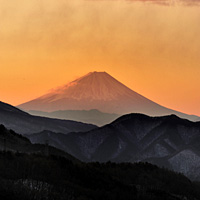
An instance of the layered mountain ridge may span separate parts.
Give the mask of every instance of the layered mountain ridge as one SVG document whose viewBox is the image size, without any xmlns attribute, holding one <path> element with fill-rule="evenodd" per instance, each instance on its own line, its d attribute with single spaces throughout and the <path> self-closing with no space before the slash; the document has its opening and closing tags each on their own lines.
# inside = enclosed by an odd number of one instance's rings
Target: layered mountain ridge
<svg viewBox="0 0 200 200">
<path fill-rule="evenodd" d="M 200 150 L 199 146 L 200 138 L 200 122 L 192 122 L 188 120 L 180 118 L 174 115 L 159 117 L 151 117 L 141 114 L 129 114 L 119 118 L 110 124 L 92 130 L 87 132 L 71 133 L 65 135 L 61 133 L 56 133 L 45 131 L 27 136 L 34 143 L 44 143 L 47 139 L 52 146 L 58 147 L 83 161 L 89 162 L 94 161 L 105 162 L 109 161 L 118 162 L 137 162 L 139 161 L 148 162 L 180 172 L 195 180 L 200 180 L 200 175 L 199 170 L 200 164 Z"/>
</svg>

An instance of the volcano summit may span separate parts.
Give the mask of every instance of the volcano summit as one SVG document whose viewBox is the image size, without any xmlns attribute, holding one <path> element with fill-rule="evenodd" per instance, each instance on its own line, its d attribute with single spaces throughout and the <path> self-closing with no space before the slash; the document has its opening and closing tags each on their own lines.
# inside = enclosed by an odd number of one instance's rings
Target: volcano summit
<svg viewBox="0 0 200 200">
<path fill-rule="evenodd" d="M 177 112 L 164 107 L 154 102 L 135 92 L 121 83 L 117 80 L 105 72 L 91 72 L 84 76 L 73 81 L 68 84 L 58 88 L 51 92 L 38 98 L 20 105 L 18 107 L 25 110 L 36 110 L 40 111 L 51 112 L 59 110 L 87 110 L 96 109 L 102 112 L 111 113 L 123 114 L 130 113 L 142 113 L 153 116 L 158 115 L 162 115 L 175 114 L 181 117 L 187 118 L 191 120 L 195 120 L 198 118 L 196 116 L 192 116 Z"/>
</svg>

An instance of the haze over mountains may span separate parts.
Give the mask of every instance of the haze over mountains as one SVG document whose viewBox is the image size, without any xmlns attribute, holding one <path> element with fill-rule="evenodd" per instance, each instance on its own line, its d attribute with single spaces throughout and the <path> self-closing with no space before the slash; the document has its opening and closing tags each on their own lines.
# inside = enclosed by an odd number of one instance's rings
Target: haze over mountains
<svg viewBox="0 0 200 200">
<path fill-rule="evenodd" d="M 28 111 L 27 112 L 33 115 L 40 116 L 48 117 L 52 118 L 65 119 L 77 121 L 85 123 L 89 123 L 94 124 L 98 126 L 102 126 L 106 124 L 110 123 L 119 117 L 121 116 L 119 114 L 109 113 L 105 113 L 100 111 L 96 109 L 91 109 L 93 110 L 60 110 L 52 112 L 48 112 L 32 110 Z"/>
<path fill-rule="evenodd" d="M 97 126 L 68 120 L 54 119 L 43 117 L 33 116 L 25 112 L 10 105 L 0 102 L 0 124 L 4 124 L 7 128 L 12 129 L 21 134 L 25 135 L 34 143 L 40 143 L 44 144 L 48 140 L 51 145 L 62 150 L 83 161 L 89 162 L 94 161 L 105 162 L 109 161 L 118 162 L 128 162 L 147 161 L 182 173 L 195 180 L 200 180 L 200 174 L 198 170 L 200 167 L 200 150 L 199 146 L 200 138 L 200 122 L 194 122 L 187 120 L 188 119 L 197 120 L 198 116 L 192 116 L 172 110 L 163 107 L 135 92 L 128 88 L 105 72 L 93 72 L 72 82 L 41 97 L 21 105 L 19 107 L 26 110 L 35 110 L 35 114 L 40 113 L 47 116 L 51 115 L 58 118 L 61 116 L 70 118 L 72 115 L 74 120 L 82 121 L 87 118 L 87 122 L 98 121 L 97 123 L 107 123 L 115 118 L 115 121 L 99 128 Z M 118 118 L 118 116 L 129 112 L 143 113 L 151 115 L 169 115 L 161 117 L 152 117 L 142 114 L 129 114 Z M 181 119 L 176 116 L 167 114 L 175 114 L 187 119 Z M 96 120 L 94 116 L 97 116 Z M 99 122 L 100 117 L 102 118 Z"/>
<path fill-rule="evenodd" d="M 130 113 L 141 113 L 146 114 L 152 116 L 160 116 L 164 115 L 175 114 L 183 118 L 186 118 L 195 121 L 200 119 L 196 116 L 189 115 L 166 108 L 154 102 L 135 92 L 121 83 L 117 80 L 105 72 L 92 72 L 84 76 L 71 82 L 70 83 L 36 99 L 30 101 L 22 104 L 17 107 L 27 111 L 31 111 L 31 113 L 38 111 L 42 111 L 44 116 L 51 116 L 56 117 L 51 112 L 57 112 L 56 115 L 57 118 L 64 118 L 62 114 L 57 111 L 82 110 L 88 111 L 86 110 L 96 109 L 104 113 L 109 113 L 119 115 Z M 93 123 L 92 122 L 93 115 L 92 117 L 92 113 L 90 118 L 87 122 Z M 76 117 L 72 120 L 85 120 Z M 65 119 L 70 119 L 69 115 L 66 114 Z M 100 125 L 107 124 L 99 122 Z M 113 116 L 113 120 L 117 118 Z M 107 121 L 108 124 L 110 121 Z"/>
<path fill-rule="evenodd" d="M 164 107 L 146 98 L 130 89 L 105 72 L 92 72 L 74 81 L 43 96 L 19 106 L 21 108 L 25 110 L 32 110 L 31 113 L 65 119 L 66 118 L 89 123 L 94 122 L 94 124 L 108 124 L 99 128 L 94 125 L 81 123 L 74 121 L 55 119 L 43 117 L 33 116 L 14 107 L 4 103 L 0 102 L 0 123 L 28 137 L 34 143 L 44 143 L 48 140 L 51 145 L 64 151 L 83 161 L 94 161 L 105 162 L 109 161 L 120 162 L 126 162 L 147 161 L 158 165 L 167 167 L 176 171 L 181 172 L 193 179 L 200 179 L 200 174 L 198 171 L 200 159 L 199 139 L 200 137 L 200 126 L 199 122 L 192 122 L 178 117 L 186 118 L 194 121 L 200 119 L 196 116 L 191 116 Z M 138 113 L 144 113 L 152 116 L 165 115 L 170 116 L 156 117 L 151 117 L 141 114 L 130 114 L 117 118 L 122 114 L 131 112 Z M 114 122 L 110 123 L 113 119 L 117 119 Z M 175 114 L 178 116 L 172 115 L 168 114 Z"/>
<path fill-rule="evenodd" d="M 14 107 L 8 104 L 1 102 L 0 103 L 0 124 L 2 124 L 7 127 L 5 128 L 11 129 L 21 134 L 29 134 L 42 131 L 45 130 L 49 130 L 57 132 L 61 132 L 68 133 L 73 131 L 77 132 L 78 131 L 85 131 L 90 130 L 96 127 L 96 126 L 90 124 L 86 124 L 78 122 L 67 120 L 52 119 L 43 117 L 33 116 Z"/>
<path fill-rule="evenodd" d="M 174 115 L 159 117 L 151 117 L 141 114 L 131 114 L 122 116 L 110 124 L 104 126 L 99 128 L 93 125 L 76 122 L 72 121 L 55 119 L 51 119 L 43 117 L 33 116 L 18 109 L 8 104 L 0 102 L 0 124 L 4 124 L 7 128 L 12 129 L 29 138 L 31 142 L 44 144 L 48 140 L 50 145 L 62 150 L 83 161 L 94 161 L 105 162 L 109 161 L 120 162 L 130 162 L 145 161 L 172 169 L 179 172 L 183 173 L 194 180 L 200 180 L 199 166 L 200 160 L 200 150 L 199 146 L 200 138 L 200 122 L 192 122 L 185 119 L 182 119 Z M 24 149 L 23 145 L 29 144 L 25 142 L 17 149 Z M 9 145 L 15 146 L 15 141 Z"/>
</svg>

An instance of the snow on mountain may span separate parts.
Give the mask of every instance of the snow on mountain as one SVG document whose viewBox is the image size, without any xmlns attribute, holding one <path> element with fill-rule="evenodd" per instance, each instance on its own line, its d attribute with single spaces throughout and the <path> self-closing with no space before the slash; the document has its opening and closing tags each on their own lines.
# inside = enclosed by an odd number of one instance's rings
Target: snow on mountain
<svg viewBox="0 0 200 200">
<path fill-rule="evenodd" d="M 181 117 L 187 118 L 191 120 L 194 120 L 198 117 L 186 115 L 166 108 L 148 99 L 127 87 L 111 76 L 105 72 L 91 72 L 84 76 L 73 81 L 68 84 L 58 88 L 38 98 L 20 105 L 18 107 L 27 111 L 32 110 L 44 111 L 49 112 L 61 110 L 86 110 L 97 109 L 102 112 L 111 113 L 121 114 L 132 113 L 142 113 L 154 116 L 157 115 L 162 115 L 175 114 Z"/>
<path fill-rule="evenodd" d="M 189 149 L 186 149 L 169 159 L 169 163 L 171 164 L 172 168 L 174 171 L 178 171 L 183 174 L 190 177 L 191 179 L 196 180 L 200 178 L 200 170 L 199 172 L 200 164 L 200 156 L 196 154 L 196 153 Z"/>
</svg>

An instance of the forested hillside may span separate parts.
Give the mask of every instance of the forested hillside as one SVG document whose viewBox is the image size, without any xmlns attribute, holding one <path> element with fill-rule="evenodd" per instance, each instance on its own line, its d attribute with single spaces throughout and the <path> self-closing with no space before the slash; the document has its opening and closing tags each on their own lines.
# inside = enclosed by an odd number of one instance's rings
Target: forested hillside
<svg viewBox="0 0 200 200">
<path fill-rule="evenodd" d="M 179 200 L 185 199 L 194 200 L 200 198 L 200 184 L 192 182 L 184 176 L 164 169 L 161 169 L 156 166 L 146 163 L 129 164 L 129 163 L 116 164 L 108 162 L 103 164 L 97 163 L 75 163 L 63 157 L 55 156 L 51 156 L 47 157 L 43 155 L 35 154 L 26 154 L 6 152 L 0 152 L 0 199 L 9 200 L 38 200 L 42 199 L 55 200 L 74 200 L 128 200 L 152 200 Z"/>
</svg>

